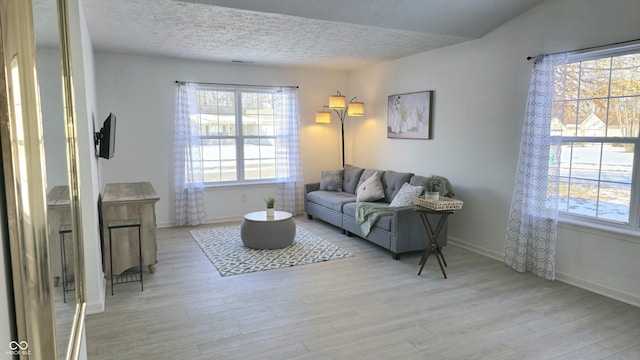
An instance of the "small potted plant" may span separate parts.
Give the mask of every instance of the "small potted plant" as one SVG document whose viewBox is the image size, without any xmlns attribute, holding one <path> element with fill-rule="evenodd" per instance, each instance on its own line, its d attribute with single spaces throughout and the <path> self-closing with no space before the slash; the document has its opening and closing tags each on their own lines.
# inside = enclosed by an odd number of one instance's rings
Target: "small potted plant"
<svg viewBox="0 0 640 360">
<path fill-rule="evenodd" d="M 264 199 L 266 205 L 267 217 L 273 217 L 274 215 L 274 208 L 276 200 L 275 197 L 270 196 Z"/>
<path fill-rule="evenodd" d="M 425 190 L 425 199 L 429 200 L 438 201 L 440 197 L 441 181 L 439 178 L 432 176 L 423 182 L 423 187 Z"/>
</svg>

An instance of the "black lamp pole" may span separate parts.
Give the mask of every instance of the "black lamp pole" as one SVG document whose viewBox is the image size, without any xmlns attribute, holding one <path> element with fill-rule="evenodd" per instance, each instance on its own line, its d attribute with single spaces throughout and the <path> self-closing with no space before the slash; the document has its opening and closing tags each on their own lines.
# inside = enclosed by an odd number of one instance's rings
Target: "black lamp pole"
<svg viewBox="0 0 640 360">
<path fill-rule="evenodd" d="M 344 120 L 346 116 L 346 108 L 339 110 L 335 109 L 334 110 L 338 115 L 341 121 L 341 139 L 342 159 L 342 166 L 344 169 L 345 161 L 345 151 L 344 130 Z"/>
</svg>

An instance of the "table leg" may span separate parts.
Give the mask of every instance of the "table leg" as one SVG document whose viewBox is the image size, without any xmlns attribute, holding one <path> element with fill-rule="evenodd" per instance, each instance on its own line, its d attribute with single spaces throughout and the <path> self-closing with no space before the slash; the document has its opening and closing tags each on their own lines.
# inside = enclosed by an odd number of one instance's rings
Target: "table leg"
<svg viewBox="0 0 640 360">
<path fill-rule="evenodd" d="M 449 267 L 448 266 L 442 252 L 442 247 L 438 246 L 437 249 L 438 253 L 441 257 L 445 267 Z"/>
<path fill-rule="evenodd" d="M 148 265 L 149 272 L 151 273 L 155 273 L 156 269 L 157 271 L 158 262 L 157 260 L 154 264 Z"/>
<path fill-rule="evenodd" d="M 421 266 L 419 270 L 418 275 L 420 275 L 425 265 L 429 255 L 432 251 L 435 254 L 443 275 L 446 280 L 447 277 L 444 267 L 446 265 L 446 261 L 445 261 L 440 248 L 437 243 L 437 239 L 439 235 L 449 213 L 444 213 L 440 214 L 440 218 L 436 227 L 435 230 L 432 227 L 426 214 L 420 213 L 421 219 L 426 229 L 429 240 L 424 252 L 420 261 Z"/>
</svg>

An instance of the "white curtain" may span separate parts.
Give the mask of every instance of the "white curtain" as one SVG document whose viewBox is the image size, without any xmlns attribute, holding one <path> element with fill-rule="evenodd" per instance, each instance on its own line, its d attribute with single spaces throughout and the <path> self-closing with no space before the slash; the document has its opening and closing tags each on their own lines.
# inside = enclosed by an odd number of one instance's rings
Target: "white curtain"
<svg viewBox="0 0 640 360">
<path fill-rule="evenodd" d="M 199 122 L 195 116 L 198 112 L 197 107 L 196 91 L 193 85 L 189 83 L 178 83 L 177 90 L 177 100 L 175 122 L 174 170 L 175 192 L 176 226 L 190 225 L 195 226 L 205 222 L 206 218 L 204 202 L 204 177 L 201 140 L 199 136 Z"/>
<path fill-rule="evenodd" d="M 554 114 L 553 104 L 555 96 L 554 75 L 564 71 L 567 60 L 567 54 L 553 54 L 537 59 L 534 65 L 527 102 L 514 189 L 506 236 L 505 253 L 505 263 L 520 272 L 529 271 L 543 278 L 553 280 L 555 276 L 555 254 L 558 214 L 558 181 L 561 138 L 551 133 L 551 119 L 555 116 L 562 120 L 562 113 Z"/>
<path fill-rule="evenodd" d="M 299 133 L 299 114 L 297 92 L 296 88 L 290 87 L 282 87 L 277 90 L 275 98 L 275 116 L 274 123 L 276 139 L 276 165 L 277 197 L 276 209 L 287 211 L 295 215 L 303 212 L 303 207 L 304 187 L 300 154 Z"/>
</svg>

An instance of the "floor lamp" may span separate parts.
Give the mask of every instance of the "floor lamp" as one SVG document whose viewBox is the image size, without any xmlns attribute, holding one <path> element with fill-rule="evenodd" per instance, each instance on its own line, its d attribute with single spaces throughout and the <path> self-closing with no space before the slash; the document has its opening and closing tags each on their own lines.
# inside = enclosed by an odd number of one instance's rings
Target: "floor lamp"
<svg viewBox="0 0 640 360">
<path fill-rule="evenodd" d="M 316 113 L 316 117 L 315 119 L 316 123 L 331 123 L 331 110 L 334 110 L 339 117 L 341 122 L 341 138 L 342 160 L 342 166 L 344 169 L 345 161 L 344 138 L 344 121 L 346 116 L 364 116 L 364 102 L 358 102 L 356 97 L 353 97 L 347 104 L 346 97 L 342 95 L 338 90 L 337 94 L 329 97 L 329 106 L 323 106 L 323 110 Z"/>
</svg>

